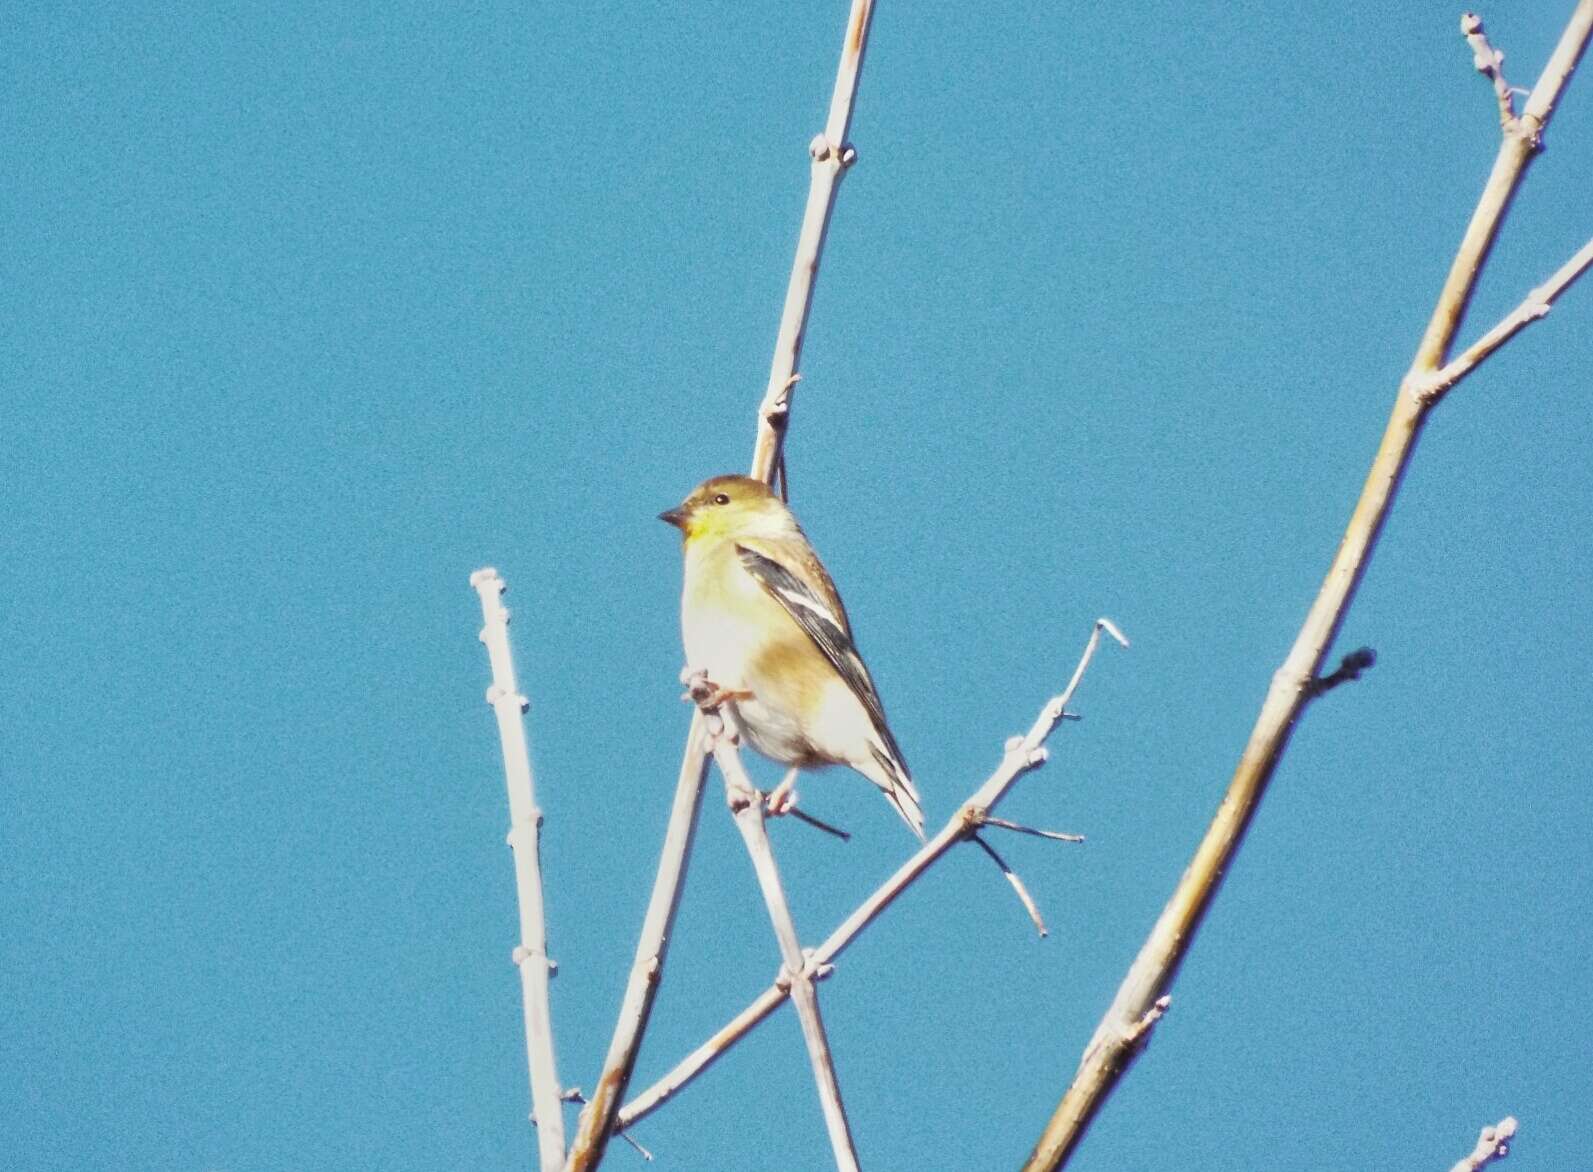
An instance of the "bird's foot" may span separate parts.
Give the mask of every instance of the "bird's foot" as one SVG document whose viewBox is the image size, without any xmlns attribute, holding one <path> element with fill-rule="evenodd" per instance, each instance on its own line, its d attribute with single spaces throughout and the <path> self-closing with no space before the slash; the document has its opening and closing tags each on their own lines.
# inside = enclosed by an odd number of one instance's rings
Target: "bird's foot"
<svg viewBox="0 0 1593 1172">
<path fill-rule="evenodd" d="M 753 693 L 743 689 L 729 689 L 721 687 L 709 679 L 705 670 L 688 668 L 682 670 L 680 679 L 686 690 L 680 699 L 692 702 L 704 709 L 718 708 L 727 703 L 753 699 Z"/>
<path fill-rule="evenodd" d="M 813 827 L 846 841 L 851 837 L 849 833 L 809 814 L 799 808 L 795 785 L 800 769 L 794 766 L 787 773 L 781 782 L 774 790 L 763 796 L 767 817 L 781 817 L 789 815 Z"/>
<path fill-rule="evenodd" d="M 791 768 L 776 788 L 768 793 L 764 798 L 769 817 L 779 817 L 788 814 L 796 807 L 798 799 L 795 784 L 800 771 L 796 768 Z"/>
</svg>

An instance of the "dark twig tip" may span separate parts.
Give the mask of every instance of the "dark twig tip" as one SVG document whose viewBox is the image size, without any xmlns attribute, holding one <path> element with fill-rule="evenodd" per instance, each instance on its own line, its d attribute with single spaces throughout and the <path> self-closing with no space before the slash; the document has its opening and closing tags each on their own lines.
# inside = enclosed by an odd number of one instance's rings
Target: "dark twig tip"
<svg viewBox="0 0 1593 1172">
<path fill-rule="evenodd" d="M 1369 647 L 1361 647 L 1345 655 L 1336 669 L 1328 675 L 1318 677 L 1307 686 L 1307 693 L 1312 697 L 1319 696 L 1343 683 L 1359 679 L 1360 675 L 1376 663 L 1376 651 Z"/>
</svg>

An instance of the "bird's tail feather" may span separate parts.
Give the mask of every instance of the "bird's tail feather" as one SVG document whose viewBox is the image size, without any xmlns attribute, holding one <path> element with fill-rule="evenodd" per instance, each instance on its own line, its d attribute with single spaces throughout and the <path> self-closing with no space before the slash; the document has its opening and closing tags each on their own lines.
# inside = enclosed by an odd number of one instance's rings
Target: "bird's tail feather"
<svg viewBox="0 0 1593 1172">
<path fill-rule="evenodd" d="M 877 746 L 871 745 L 870 750 L 878 769 L 867 774 L 884 793 L 900 815 L 921 841 L 925 839 L 924 820 L 919 795 L 905 765 L 897 756 Z"/>
</svg>

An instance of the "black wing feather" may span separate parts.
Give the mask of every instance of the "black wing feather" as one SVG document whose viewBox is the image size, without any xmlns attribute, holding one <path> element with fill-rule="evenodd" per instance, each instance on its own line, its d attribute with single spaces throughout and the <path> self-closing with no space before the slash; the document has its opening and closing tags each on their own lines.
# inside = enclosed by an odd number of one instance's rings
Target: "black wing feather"
<svg viewBox="0 0 1593 1172">
<path fill-rule="evenodd" d="M 870 675 L 844 625 L 844 619 L 838 621 L 830 605 L 801 579 L 776 561 L 739 543 L 736 548 L 742 563 L 768 594 L 778 602 L 809 637 L 862 702 L 876 733 L 898 763 L 902 761 L 901 753 L 889 730 L 882 705 Z"/>
</svg>

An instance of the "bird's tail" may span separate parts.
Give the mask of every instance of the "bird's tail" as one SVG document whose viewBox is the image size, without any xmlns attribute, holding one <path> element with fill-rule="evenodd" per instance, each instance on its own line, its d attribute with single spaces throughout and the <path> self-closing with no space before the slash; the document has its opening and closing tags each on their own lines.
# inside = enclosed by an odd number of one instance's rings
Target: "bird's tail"
<svg viewBox="0 0 1593 1172">
<path fill-rule="evenodd" d="M 870 744 L 873 768 L 860 770 L 878 786 L 921 841 L 925 839 L 923 814 L 918 793 L 905 764 L 896 753 L 880 746 Z"/>
</svg>

